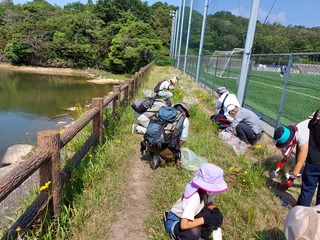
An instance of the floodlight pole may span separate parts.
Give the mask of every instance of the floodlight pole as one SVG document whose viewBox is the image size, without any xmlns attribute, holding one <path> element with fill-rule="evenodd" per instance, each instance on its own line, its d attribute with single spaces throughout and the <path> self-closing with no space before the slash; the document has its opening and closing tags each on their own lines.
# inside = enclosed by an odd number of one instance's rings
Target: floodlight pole
<svg viewBox="0 0 320 240">
<path fill-rule="evenodd" d="M 180 21 L 180 32 L 179 45 L 178 54 L 177 67 L 179 70 L 180 60 L 181 48 L 182 40 L 183 30 L 184 20 L 185 4 L 186 0 L 183 0 L 182 13 Z"/>
<path fill-rule="evenodd" d="M 175 17 L 176 13 L 175 15 L 175 10 L 170 10 L 170 16 L 172 19 L 171 34 L 170 49 L 170 57 L 173 57 L 174 41 L 174 25 Z"/>
<path fill-rule="evenodd" d="M 251 9 L 249 21 L 247 33 L 246 37 L 246 41 L 243 56 L 242 65 L 240 75 L 239 86 L 238 84 L 237 98 L 241 106 L 242 106 L 243 102 L 244 92 L 247 78 L 248 70 L 253 43 L 255 32 L 256 25 L 258 12 L 259 8 L 260 0 L 252 0 L 252 4 Z"/>
<path fill-rule="evenodd" d="M 183 72 L 186 73 L 186 68 L 188 52 L 189 45 L 190 33 L 192 17 L 193 5 L 194 0 L 191 0 L 190 7 L 189 16 L 188 27 L 187 34 L 186 47 L 185 52 L 184 65 Z"/>
<path fill-rule="evenodd" d="M 179 37 L 180 37 L 178 33 L 179 33 L 179 28 L 180 26 L 181 16 L 182 0 L 180 0 L 180 5 L 179 10 L 178 10 L 176 15 L 177 17 L 176 22 L 177 20 L 175 30 L 175 49 L 174 53 L 175 59 L 179 56 L 177 56 L 178 52 L 177 50 L 178 48 L 178 43 Z"/>
<path fill-rule="evenodd" d="M 200 78 L 201 65 L 202 57 L 203 44 L 205 35 L 205 28 L 207 15 L 208 5 L 209 7 L 208 2 L 210 0 L 206 0 L 205 2 L 205 6 L 204 10 L 203 19 L 201 35 L 201 38 L 199 48 L 199 53 L 198 58 L 197 69 L 195 81 L 198 82 L 199 82 Z"/>
</svg>

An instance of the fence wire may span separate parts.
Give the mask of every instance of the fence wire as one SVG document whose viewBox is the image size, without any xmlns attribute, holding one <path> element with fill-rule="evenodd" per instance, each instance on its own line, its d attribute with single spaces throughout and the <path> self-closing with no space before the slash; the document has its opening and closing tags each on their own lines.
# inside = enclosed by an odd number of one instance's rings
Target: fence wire
<svg viewBox="0 0 320 240">
<path fill-rule="evenodd" d="M 225 86 L 232 93 L 237 93 L 240 73 L 242 65 L 243 52 L 232 50 L 244 48 L 250 9 L 250 1 L 231 1 L 227 3 L 219 0 L 209 2 L 205 31 L 203 52 L 199 53 L 203 15 L 205 7 L 204 1 L 185 0 L 183 20 L 182 25 L 180 54 L 174 56 L 175 67 L 196 79 L 197 69 L 201 69 L 198 81 L 213 91 L 216 87 Z M 265 129 L 271 135 L 275 127 L 282 125 L 294 124 L 303 120 L 320 107 L 320 52 L 307 53 L 255 54 L 255 44 L 262 40 L 261 35 L 254 44 L 246 82 L 243 102 L 244 106 L 263 116 L 263 120 L 267 123 Z M 258 20 L 262 23 L 257 27 L 257 31 L 264 32 L 266 27 L 275 24 L 281 24 L 288 27 L 292 27 L 291 22 L 296 26 L 302 25 L 301 29 L 308 28 L 316 29 L 320 24 L 318 13 L 320 6 L 319 2 L 312 0 L 307 3 L 296 0 L 285 0 L 274 3 L 272 1 L 261 1 Z M 278 49 L 277 41 L 266 42 L 266 46 L 278 52 L 286 49 Z M 293 9 L 305 9 L 308 14 L 296 14 Z M 280 74 L 280 67 L 285 65 L 287 70 L 285 74 Z M 282 35 L 281 31 L 277 39 L 281 41 Z M 192 17 L 189 27 L 190 8 Z M 286 18 L 281 18 L 284 9 Z M 235 24 L 230 26 L 230 18 Z M 287 4 L 291 4 L 289 8 L 284 8 Z M 188 42 L 188 26 L 190 33 Z"/>
</svg>

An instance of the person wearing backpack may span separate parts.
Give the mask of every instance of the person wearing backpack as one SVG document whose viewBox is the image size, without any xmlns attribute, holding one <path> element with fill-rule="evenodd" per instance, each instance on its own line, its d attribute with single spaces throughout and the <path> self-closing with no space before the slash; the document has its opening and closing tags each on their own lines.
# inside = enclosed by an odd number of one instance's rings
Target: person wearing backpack
<svg viewBox="0 0 320 240">
<path fill-rule="evenodd" d="M 309 132 L 308 126 L 310 119 L 307 119 L 302 121 L 297 124 L 292 124 L 285 126 L 281 126 L 276 129 L 274 133 L 273 139 L 275 140 L 275 144 L 278 149 L 282 150 L 283 154 L 289 156 L 293 153 L 295 153 L 295 165 L 292 170 L 288 173 L 286 175 L 287 180 L 285 184 L 286 187 L 291 187 L 293 183 L 294 179 L 301 175 L 301 171 L 305 163 L 306 158 L 308 153 L 309 137 L 310 130 Z"/>
<path fill-rule="evenodd" d="M 181 77 L 175 76 L 173 77 L 169 78 L 171 79 L 161 81 L 155 86 L 154 91 L 156 94 L 157 95 L 163 97 L 169 97 L 169 98 L 173 96 L 172 92 L 171 92 L 175 87 L 178 82 L 179 82 L 180 78 Z"/>
<path fill-rule="evenodd" d="M 168 98 L 161 99 L 159 98 L 160 99 L 155 99 L 153 105 L 147 109 L 147 110 L 142 113 L 138 113 L 137 111 L 134 111 L 134 115 L 137 120 L 136 124 L 133 124 L 132 127 L 132 133 L 135 134 L 140 134 L 144 135 L 146 132 L 146 130 L 151 118 L 157 114 L 159 110 L 162 106 L 171 106 L 171 100 Z"/>
<path fill-rule="evenodd" d="M 312 119 L 309 121 L 308 125 L 309 131 L 310 129 L 309 138 L 308 151 L 305 165 L 303 171 L 302 175 L 302 179 L 301 192 L 298 198 L 297 205 L 300 205 L 309 207 L 312 201 L 316 188 L 318 188 L 317 193 L 315 206 L 320 204 L 320 191 L 319 187 L 320 181 L 320 108 L 314 114 Z"/>
<path fill-rule="evenodd" d="M 146 137 L 148 144 L 148 150 L 150 154 L 151 159 L 150 163 L 150 167 L 154 170 L 161 165 L 170 164 L 175 164 L 180 158 L 180 149 L 187 140 L 188 139 L 189 123 L 189 114 L 190 106 L 185 102 L 181 102 L 173 106 L 175 107 L 173 110 L 177 112 L 175 118 L 172 122 L 166 123 L 160 129 L 157 135 L 161 136 L 163 137 L 162 142 L 155 142 L 156 139 L 149 140 L 148 135 L 148 129 L 145 137 Z M 160 111 L 165 109 L 160 109 L 158 115 L 160 115 Z M 151 124 L 150 128 L 153 126 Z M 162 159 L 164 160 L 162 163 Z"/>
<path fill-rule="evenodd" d="M 192 240 L 201 238 L 205 234 L 200 231 L 204 228 L 218 229 L 222 224 L 223 220 L 223 216 L 218 207 L 213 204 L 214 197 L 219 194 L 228 190 L 228 186 L 223 177 L 224 173 L 221 168 L 211 163 L 205 163 L 201 164 L 197 175 L 192 178 L 190 182 L 187 183 L 183 195 L 176 202 L 168 212 L 166 212 L 165 225 L 166 231 L 172 235 L 176 239 Z"/>
<path fill-rule="evenodd" d="M 216 92 L 219 98 L 218 99 L 216 104 L 215 105 L 215 109 L 217 109 L 218 113 L 211 115 L 210 119 L 214 122 L 216 122 L 219 124 L 220 128 L 224 128 L 228 127 L 232 120 L 232 118 L 228 113 L 226 107 L 231 104 L 232 104 L 239 107 L 240 105 L 239 101 L 237 99 L 236 95 L 232 94 L 231 95 L 225 87 L 220 87 L 218 88 L 217 88 Z"/>
</svg>

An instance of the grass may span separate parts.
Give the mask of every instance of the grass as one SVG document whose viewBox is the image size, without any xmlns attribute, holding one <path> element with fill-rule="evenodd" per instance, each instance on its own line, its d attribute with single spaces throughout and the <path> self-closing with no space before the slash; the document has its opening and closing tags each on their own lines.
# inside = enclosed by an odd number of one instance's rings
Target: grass
<svg viewBox="0 0 320 240">
<path fill-rule="evenodd" d="M 209 116 L 214 113 L 214 104 L 216 100 L 212 95 L 200 88 L 186 75 L 171 67 L 154 67 L 147 79 L 142 85 L 137 97 L 143 97 L 142 89 L 152 89 L 158 81 L 174 75 L 182 76 L 180 87 L 176 89 L 172 99 L 173 103 L 177 103 L 184 99 L 191 103 L 189 137 L 184 147 L 191 149 L 199 156 L 206 158 L 208 162 L 214 163 L 224 169 L 226 181 L 229 187 L 228 191 L 219 195 L 215 199 L 215 203 L 221 210 L 224 216 L 224 222 L 222 226 L 223 239 L 227 240 L 240 239 L 268 239 L 281 240 L 285 239 L 282 229 L 284 219 L 288 211 L 288 207 L 282 207 L 279 200 L 267 185 L 268 174 L 274 166 L 278 157 L 273 148 L 266 143 L 262 143 L 249 150 L 247 155 L 238 156 L 215 134 L 217 127 L 210 121 Z M 112 222 L 116 220 L 116 214 L 121 198 L 125 197 L 122 192 L 129 166 L 128 160 L 139 148 L 141 136 L 131 135 L 131 125 L 135 120 L 130 106 L 122 111 L 120 121 L 112 121 L 104 145 L 88 154 L 77 169 L 72 175 L 72 180 L 64 187 L 62 215 L 52 222 L 47 233 L 29 232 L 24 239 L 105 239 L 111 226 Z M 170 208 L 182 194 L 186 184 L 193 176 L 191 172 L 186 169 L 176 166 L 156 169 L 153 173 L 153 177 L 148 181 L 155 186 L 147 197 L 152 204 L 154 213 L 145 223 L 145 228 L 150 240 L 170 239 L 169 235 L 165 232 L 162 220 L 162 213 Z M 83 140 L 81 136 L 72 144 L 77 147 Z M 298 186 L 293 188 L 297 192 Z M 71 146 L 68 152 L 73 151 Z"/>
</svg>

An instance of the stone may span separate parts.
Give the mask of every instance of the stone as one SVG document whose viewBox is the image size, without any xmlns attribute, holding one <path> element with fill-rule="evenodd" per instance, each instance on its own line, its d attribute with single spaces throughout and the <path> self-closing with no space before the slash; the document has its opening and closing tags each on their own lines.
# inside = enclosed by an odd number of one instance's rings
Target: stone
<svg viewBox="0 0 320 240">
<path fill-rule="evenodd" d="M 28 154 L 33 150 L 34 146 L 26 144 L 19 144 L 9 147 L 7 150 L 2 161 L 2 166 L 15 165 L 19 164 L 22 161 L 26 159 Z"/>
</svg>

